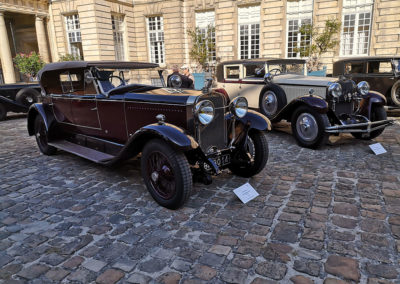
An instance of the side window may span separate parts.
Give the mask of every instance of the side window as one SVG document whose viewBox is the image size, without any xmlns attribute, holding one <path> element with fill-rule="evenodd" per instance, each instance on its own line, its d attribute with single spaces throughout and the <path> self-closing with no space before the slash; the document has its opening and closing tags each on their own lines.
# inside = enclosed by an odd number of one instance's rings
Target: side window
<svg viewBox="0 0 400 284">
<path fill-rule="evenodd" d="M 265 74 L 265 69 L 261 69 L 263 68 L 263 64 L 256 64 L 252 65 L 246 65 L 245 68 L 245 78 L 263 78 Z M 260 72 L 257 72 L 258 71 Z M 260 74 L 257 74 L 258 73 Z"/>
<path fill-rule="evenodd" d="M 62 91 L 65 94 L 73 93 L 76 94 L 83 94 L 84 90 L 84 79 L 83 74 L 79 73 L 75 73 L 67 71 L 67 72 L 60 74 L 59 78 Z"/>
<path fill-rule="evenodd" d="M 225 66 L 225 78 L 228 79 L 239 79 L 240 77 L 240 66 Z"/>
<path fill-rule="evenodd" d="M 363 73 L 363 62 L 349 62 L 345 64 L 345 74 L 358 74 Z"/>
<path fill-rule="evenodd" d="M 392 65 L 390 61 L 371 61 L 369 62 L 368 63 L 368 74 L 387 74 L 392 73 Z"/>
</svg>

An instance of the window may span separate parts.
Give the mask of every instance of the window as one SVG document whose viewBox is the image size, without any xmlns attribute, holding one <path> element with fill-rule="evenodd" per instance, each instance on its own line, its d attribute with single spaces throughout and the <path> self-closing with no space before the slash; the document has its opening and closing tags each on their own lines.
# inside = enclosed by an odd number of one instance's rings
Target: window
<svg viewBox="0 0 400 284">
<path fill-rule="evenodd" d="M 245 78 L 263 78 L 265 74 L 264 64 L 262 63 L 258 64 L 246 65 L 245 68 Z"/>
<path fill-rule="evenodd" d="M 299 32 L 302 25 L 312 24 L 313 0 L 296 0 L 294 1 L 287 1 L 287 58 L 296 58 L 300 57 L 300 53 L 298 49 L 303 50 L 308 47 L 311 42 L 311 36 L 308 34 L 303 34 Z"/>
<path fill-rule="evenodd" d="M 341 43 L 341 56 L 356 55 L 368 55 L 372 14 L 372 10 L 373 0 L 343 0 L 343 11 Z"/>
<path fill-rule="evenodd" d="M 240 66 L 225 66 L 225 78 L 230 79 L 239 79 L 240 77 Z"/>
<path fill-rule="evenodd" d="M 260 54 L 260 6 L 251 6 L 247 7 L 239 8 L 238 12 L 239 32 L 239 53 L 240 59 L 259 58 Z"/>
<path fill-rule="evenodd" d="M 73 93 L 77 91 L 83 91 L 84 89 L 84 82 L 82 74 L 78 73 L 71 73 L 68 71 L 59 75 L 59 79 L 61 87 L 63 93 Z"/>
<path fill-rule="evenodd" d="M 392 65 L 391 61 L 371 61 L 369 62 L 368 63 L 368 69 L 367 73 L 372 74 L 382 74 L 387 73 L 385 74 L 392 73 Z"/>
<path fill-rule="evenodd" d="M 163 17 L 159 16 L 155 17 L 150 17 L 147 19 L 148 23 L 148 32 L 150 51 L 150 60 L 152 63 L 156 63 L 160 64 L 165 63 L 164 37 L 163 26 Z"/>
<path fill-rule="evenodd" d="M 349 62 L 345 64 L 345 74 L 355 74 L 364 73 L 363 68 L 364 67 L 364 63 L 362 62 Z"/>
<path fill-rule="evenodd" d="M 124 46 L 124 20 L 123 16 L 112 15 L 111 17 L 113 34 L 114 45 L 115 53 L 115 60 L 120 61 L 124 61 L 125 59 Z"/>
<path fill-rule="evenodd" d="M 75 56 L 76 57 L 83 59 L 82 41 L 81 36 L 80 27 L 79 16 L 78 14 L 74 14 L 65 17 L 67 35 L 68 43 L 69 53 Z"/>
<path fill-rule="evenodd" d="M 207 42 L 211 42 L 208 52 L 209 52 L 209 61 L 214 62 L 216 61 L 216 52 L 215 25 L 215 15 L 214 11 L 208 11 L 206 12 L 202 12 L 196 13 L 196 26 L 200 31 L 203 36 L 207 38 Z M 206 34 L 209 33 L 209 35 Z"/>
</svg>

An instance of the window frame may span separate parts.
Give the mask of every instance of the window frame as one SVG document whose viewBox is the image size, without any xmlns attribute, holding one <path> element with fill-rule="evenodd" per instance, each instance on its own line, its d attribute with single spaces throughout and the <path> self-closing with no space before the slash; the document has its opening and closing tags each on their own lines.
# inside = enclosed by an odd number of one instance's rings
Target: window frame
<svg viewBox="0 0 400 284">
<path fill-rule="evenodd" d="M 158 15 L 154 16 L 146 17 L 147 36 L 149 57 L 149 62 L 154 63 L 161 65 L 165 65 L 166 61 L 165 54 L 165 40 L 164 27 L 164 23 L 163 16 L 161 15 Z M 152 54 L 153 49 L 152 47 L 151 34 L 154 33 L 156 39 L 158 50 L 161 46 L 162 51 L 160 55 L 160 52 L 157 60 L 155 53 L 153 59 L 153 52 Z M 150 27 L 150 19 L 154 19 L 160 18 L 159 19 L 161 29 L 156 28 L 155 30 L 151 30 Z M 157 40 L 159 39 L 159 35 L 160 31 L 162 34 L 162 40 Z M 155 27 L 159 26 L 158 25 L 157 19 L 154 24 Z M 156 61 L 160 59 L 160 63 Z"/>
<path fill-rule="evenodd" d="M 208 36 L 206 35 L 208 27 L 210 27 L 210 26 L 214 28 L 214 30 L 211 36 L 211 41 L 214 45 L 215 49 L 212 51 L 209 50 L 208 52 L 211 52 L 211 60 L 208 61 L 209 64 L 215 64 L 217 56 L 216 55 L 216 43 L 215 22 L 215 12 L 216 11 L 213 10 L 209 11 L 203 11 L 195 12 L 195 25 L 197 29 L 199 29 L 202 34 Z M 206 20 L 202 19 L 204 22 L 200 22 L 199 17 L 200 19 L 200 15 L 203 15 L 203 17 Z M 209 40 L 207 36 L 207 41 Z"/>
<path fill-rule="evenodd" d="M 72 55 L 77 56 L 81 59 L 83 59 L 83 50 L 82 37 L 80 23 L 80 18 L 78 13 L 74 13 L 70 14 L 64 15 L 64 19 L 65 27 L 66 37 L 68 48 L 68 53 Z M 81 39 L 73 42 L 71 42 L 71 39 L 70 35 L 73 34 L 77 39 Z M 77 44 L 74 49 L 72 45 Z M 71 26 L 75 27 L 71 30 L 70 28 Z M 78 28 L 76 27 L 78 24 Z M 78 51 L 78 53 L 75 52 Z"/>
<path fill-rule="evenodd" d="M 121 14 L 111 14 L 111 21 L 113 37 L 114 46 L 114 50 L 115 60 L 118 61 L 123 61 L 127 60 L 125 42 L 126 42 L 125 37 L 125 32 L 126 28 L 125 21 L 125 15 Z M 118 25 L 118 28 L 115 27 Z M 118 23 L 117 25 L 114 23 Z"/>
<path fill-rule="evenodd" d="M 237 35 L 238 45 L 237 44 L 238 51 L 238 59 L 255 59 L 260 58 L 261 48 L 261 9 L 260 5 L 251 5 L 253 6 L 242 7 L 238 7 L 238 25 L 237 23 L 238 31 Z M 241 38 L 242 36 L 241 31 L 241 27 L 247 27 L 247 42 L 246 46 L 247 50 L 245 53 L 247 53 L 246 57 L 242 57 L 242 42 Z M 253 36 L 258 37 L 256 40 L 255 47 L 253 48 L 252 38 L 253 34 L 253 25 L 257 32 Z M 252 7 L 254 9 L 258 9 L 258 18 L 254 19 L 250 17 L 254 12 L 251 11 Z M 241 19 L 241 12 L 247 14 L 247 19 Z M 256 55 L 253 57 L 253 50 L 255 50 Z"/>
<path fill-rule="evenodd" d="M 297 18 L 291 18 L 287 19 L 286 38 L 286 51 L 285 49 L 286 58 L 295 59 L 301 59 L 305 57 L 301 57 L 299 52 L 296 53 L 296 56 L 291 57 L 287 56 L 289 55 L 289 21 L 298 21 L 297 39 L 296 44 L 297 42 L 297 46 L 292 48 L 301 48 L 302 36 L 306 36 L 299 32 L 301 26 L 304 24 L 303 21 L 309 21 L 309 24 L 313 25 L 312 24 L 312 16 L 311 18 L 307 17 L 301 17 Z M 310 35 L 310 37 L 309 42 L 312 43 L 312 39 Z M 299 23 L 300 21 L 300 25 Z"/>
<path fill-rule="evenodd" d="M 224 65 L 224 80 L 229 81 L 238 81 L 242 79 L 243 79 L 243 65 L 241 64 L 227 64 L 229 65 Z M 230 67 L 239 67 L 239 78 L 227 78 L 227 68 L 229 68 Z"/>
</svg>

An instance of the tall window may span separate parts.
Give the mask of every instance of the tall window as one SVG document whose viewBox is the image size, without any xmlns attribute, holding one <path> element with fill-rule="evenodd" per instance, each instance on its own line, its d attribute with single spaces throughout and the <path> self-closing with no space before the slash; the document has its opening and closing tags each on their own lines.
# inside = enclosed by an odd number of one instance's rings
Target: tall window
<svg viewBox="0 0 400 284">
<path fill-rule="evenodd" d="M 259 58 L 260 54 L 260 6 L 252 6 L 248 7 L 238 8 L 238 18 L 239 26 L 238 24 L 239 36 L 239 51 L 240 59 Z"/>
<path fill-rule="evenodd" d="M 343 0 L 343 11 L 341 43 L 341 56 L 354 55 L 368 55 L 368 52 L 370 40 L 370 36 L 372 13 L 373 0 Z"/>
<path fill-rule="evenodd" d="M 75 56 L 76 57 L 83 58 L 82 42 L 81 35 L 80 27 L 79 16 L 78 14 L 72 14 L 74 15 L 69 15 L 65 17 L 66 27 L 68 42 L 69 53 Z"/>
<path fill-rule="evenodd" d="M 313 0 L 297 0 L 293 1 L 287 1 L 287 58 L 300 57 L 299 49 L 304 49 L 310 44 L 311 40 L 310 35 L 301 33 L 299 28 L 303 25 L 310 24 L 312 23 Z"/>
<path fill-rule="evenodd" d="M 156 17 L 151 17 L 147 18 L 148 24 L 148 32 L 150 51 L 150 60 L 152 63 L 156 63 L 160 64 L 165 63 L 165 55 L 164 42 L 163 21 L 163 17 L 158 16 Z"/>
<path fill-rule="evenodd" d="M 210 11 L 206 12 L 202 12 L 196 13 L 195 18 L 196 16 L 196 26 L 200 31 L 204 37 L 208 37 L 206 39 L 212 43 L 212 45 L 210 45 L 209 54 L 209 60 L 213 62 L 217 61 L 216 60 L 216 50 L 215 46 L 216 42 L 215 37 L 215 15 L 214 11 Z M 207 32 L 210 32 L 209 36 L 207 36 Z"/>
<path fill-rule="evenodd" d="M 113 15 L 111 16 L 113 35 L 115 54 L 115 59 L 119 61 L 121 61 L 125 60 L 124 45 L 124 19 L 122 15 Z"/>
</svg>

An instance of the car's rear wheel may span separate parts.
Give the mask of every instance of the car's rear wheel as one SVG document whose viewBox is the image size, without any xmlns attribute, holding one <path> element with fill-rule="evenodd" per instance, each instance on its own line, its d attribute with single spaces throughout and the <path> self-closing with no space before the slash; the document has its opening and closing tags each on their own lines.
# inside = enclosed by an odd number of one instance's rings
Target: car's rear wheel
<svg viewBox="0 0 400 284">
<path fill-rule="evenodd" d="M 329 126 L 329 122 L 328 118 L 326 114 L 321 114 L 317 112 L 311 108 L 307 106 L 301 106 L 294 112 L 292 117 L 291 124 L 292 131 L 295 138 L 299 145 L 303 147 L 315 149 L 327 142 L 329 135 L 325 132 L 325 128 Z"/>
<path fill-rule="evenodd" d="M 25 88 L 26 89 L 22 89 L 17 93 L 16 97 L 16 101 L 20 104 L 25 106 L 28 107 L 32 104 L 38 102 L 40 99 L 40 93 L 33 89 Z"/>
<path fill-rule="evenodd" d="M 283 90 L 279 87 L 274 85 L 270 85 L 261 95 L 259 101 L 259 106 L 260 112 L 266 116 L 271 119 L 273 119 L 278 113 L 287 103 L 286 95 L 285 94 Z M 275 118 L 274 122 L 278 122 Z"/>
<path fill-rule="evenodd" d="M 171 209 L 176 209 L 182 206 L 189 196 L 192 186 L 192 177 L 188 161 L 183 153 L 176 150 L 169 145 L 165 141 L 158 139 L 153 139 L 143 149 L 141 160 L 141 166 L 142 176 L 147 187 L 154 200 L 162 206 Z"/>
<path fill-rule="evenodd" d="M 266 164 L 268 159 L 269 152 L 268 148 L 268 144 L 265 132 L 253 130 L 249 135 L 247 143 L 242 150 L 236 152 L 232 158 L 232 163 L 228 168 L 236 175 L 244 177 L 250 177 L 255 175 L 262 171 Z"/>
<path fill-rule="evenodd" d="M 4 105 L 2 104 L 0 104 L 0 121 L 4 120 L 5 118 L 6 120 L 7 112 L 7 111 Z"/>
<path fill-rule="evenodd" d="M 373 123 L 375 121 L 386 120 L 387 118 L 387 114 L 383 106 L 373 106 L 371 110 L 371 115 L 370 119 Z M 377 137 L 384 131 L 384 127 L 380 129 L 376 130 L 369 133 L 369 135 L 363 135 L 363 133 L 351 133 L 354 137 L 358 139 L 369 140 Z"/>
<path fill-rule="evenodd" d="M 56 153 L 57 149 L 58 148 L 48 145 L 48 132 L 45 125 L 43 118 L 39 115 L 37 115 L 35 119 L 35 137 L 39 148 L 42 153 L 46 155 L 52 155 Z"/>
<path fill-rule="evenodd" d="M 391 99 L 393 103 L 394 104 L 399 107 L 400 107 L 400 81 L 398 81 L 392 86 L 391 93 Z"/>
</svg>

